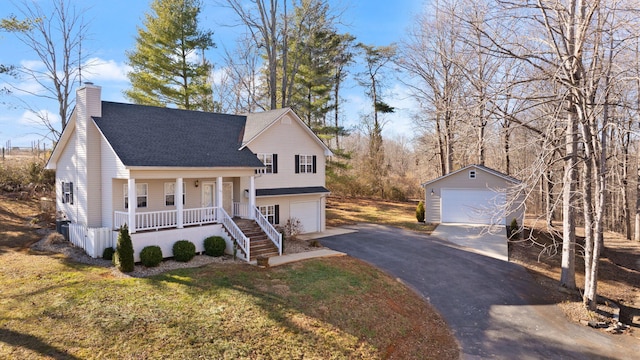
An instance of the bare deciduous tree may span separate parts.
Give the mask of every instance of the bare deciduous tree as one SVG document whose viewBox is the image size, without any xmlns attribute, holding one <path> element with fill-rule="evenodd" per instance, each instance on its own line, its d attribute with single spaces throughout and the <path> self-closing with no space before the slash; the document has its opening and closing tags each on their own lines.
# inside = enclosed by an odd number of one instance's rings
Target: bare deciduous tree
<svg viewBox="0 0 640 360">
<path fill-rule="evenodd" d="M 35 82 L 38 86 L 39 90 L 30 90 L 20 85 L 15 86 L 15 91 L 29 94 L 41 98 L 49 99 L 57 102 L 61 128 L 56 125 L 56 121 L 50 118 L 42 111 L 31 104 L 25 103 L 26 107 L 38 117 L 40 125 L 44 126 L 56 142 L 67 123 L 73 106 L 73 91 L 80 79 L 81 73 L 81 68 L 87 59 L 88 55 L 82 51 L 82 44 L 87 35 L 88 27 L 83 20 L 83 11 L 79 11 L 66 0 L 56 0 L 51 3 L 51 9 L 47 10 L 38 2 L 34 1 L 30 2 L 24 1 L 17 8 L 18 12 L 23 16 L 23 20 L 14 19 L 9 23 L 2 22 L 3 28 L 14 33 L 37 57 L 39 64 L 28 67 L 21 67 L 17 69 L 22 79 Z M 11 26 L 15 21 L 21 22 L 27 26 Z"/>
</svg>

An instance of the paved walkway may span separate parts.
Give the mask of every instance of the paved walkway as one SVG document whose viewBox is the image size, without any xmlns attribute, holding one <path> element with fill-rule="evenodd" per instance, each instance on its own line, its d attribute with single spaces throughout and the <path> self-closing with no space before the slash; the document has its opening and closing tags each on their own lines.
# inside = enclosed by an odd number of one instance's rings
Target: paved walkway
<svg viewBox="0 0 640 360">
<path fill-rule="evenodd" d="M 294 262 L 315 258 L 339 256 L 345 256 L 345 253 L 325 248 L 317 250 L 272 257 L 269 258 L 269 266 L 277 266 Z M 357 231 L 357 229 L 327 227 L 326 231 L 298 235 L 298 239 L 303 240 L 307 240 L 320 239 L 326 237 L 341 235 L 352 233 Z M 253 261 L 250 263 L 256 265 L 257 261 Z"/>
<path fill-rule="evenodd" d="M 522 266 L 460 249 L 443 241 L 414 232 L 380 225 L 362 224 L 355 233 L 324 238 L 320 242 L 325 246 L 363 260 L 398 278 L 428 300 L 441 314 L 460 343 L 462 359 L 640 359 L 640 341 L 630 336 L 606 334 L 568 321 L 556 304 L 548 301 L 542 289 L 533 278 Z"/>
<path fill-rule="evenodd" d="M 432 237 L 442 239 L 472 251 L 501 260 L 508 261 L 508 249 L 505 226 L 494 225 L 490 227 L 486 225 L 454 224 L 439 224 L 431 235 Z"/>
</svg>

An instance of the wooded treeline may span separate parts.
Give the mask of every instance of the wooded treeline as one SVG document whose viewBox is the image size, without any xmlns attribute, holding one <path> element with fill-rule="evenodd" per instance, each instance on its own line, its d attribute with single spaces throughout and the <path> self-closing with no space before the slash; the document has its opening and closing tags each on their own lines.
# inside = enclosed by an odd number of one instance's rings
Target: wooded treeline
<svg viewBox="0 0 640 360">
<path fill-rule="evenodd" d="M 416 23 L 408 41 L 402 45 L 402 56 L 398 64 L 410 74 L 405 84 L 411 87 L 422 108 L 419 120 L 429 131 L 419 140 L 426 154 L 438 154 L 439 173 L 443 174 L 470 163 L 485 164 L 525 181 L 526 186 L 519 190 L 527 195 L 528 213 L 542 215 L 551 227 L 554 220 L 562 221 L 563 287 L 575 288 L 574 260 L 576 251 L 584 258 L 586 272 L 584 298 L 587 305 L 594 306 L 598 262 L 605 230 L 613 230 L 638 239 L 640 231 L 638 180 L 638 135 L 640 95 L 640 27 L 636 1 L 589 1 L 583 0 L 549 1 L 465 1 L 446 0 L 436 2 Z M 585 244 L 576 246 L 576 226 L 584 226 Z"/>
</svg>

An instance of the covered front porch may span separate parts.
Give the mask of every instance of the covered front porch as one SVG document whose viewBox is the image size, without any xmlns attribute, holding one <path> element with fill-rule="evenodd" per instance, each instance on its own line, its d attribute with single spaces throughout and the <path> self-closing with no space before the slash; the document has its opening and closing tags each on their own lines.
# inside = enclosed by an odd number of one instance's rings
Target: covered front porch
<svg viewBox="0 0 640 360">
<path fill-rule="evenodd" d="M 194 178 L 131 178 L 124 181 L 114 179 L 113 192 L 113 215 L 111 227 L 114 231 L 127 224 L 137 255 L 144 245 L 160 245 L 166 258 L 171 255 L 170 247 L 175 241 L 189 238 L 199 250 L 205 237 L 214 235 L 223 236 L 227 242 L 227 253 L 236 253 L 241 258 L 251 259 L 251 240 L 237 225 L 233 218 L 254 220 L 278 250 L 278 254 L 282 255 L 282 244 L 281 235 L 256 207 L 255 184 L 254 176 L 237 177 L 223 176 L 206 176 Z"/>
</svg>

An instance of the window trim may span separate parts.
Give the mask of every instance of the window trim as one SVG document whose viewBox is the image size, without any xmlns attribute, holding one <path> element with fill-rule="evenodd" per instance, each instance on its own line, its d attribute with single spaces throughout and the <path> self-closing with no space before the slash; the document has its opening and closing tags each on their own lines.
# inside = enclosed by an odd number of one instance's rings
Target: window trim
<svg viewBox="0 0 640 360">
<path fill-rule="evenodd" d="M 165 206 L 176 206 L 175 199 L 175 194 L 176 182 L 165 182 L 164 185 L 164 198 Z M 182 194 L 182 204 L 185 205 L 186 201 L 186 187 L 184 182 L 183 181 Z M 173 203 L 168 205 L 167 200 L 167 196 L 173 196 Z M 167 192 L 167 185 L 173 185 L 173 191 L 170 193 Z"/>
<path fill-rule="evenodd" d="M 317 156 L 315 155 L 297 154 L 299 155 L 295 155 L 295 173 L 302 174 L 315 174 L 317 171 Z"/>
<path fill-rule="evenodd" d="M 267 221 L 273 225 L 278 225 L 279 223 L 279 206 L 278 204 L 275 204 L 271 205 L 264 205 L 258 206 L 258 209 L 263 216 L 267 219 Z M 273 210 L 273 213 L 270 213 L 269 210 Z M 269 218 L 271 217 L 272 219 Z"/>
<path fill-rule="evenodd" d="M 475 170 L 469 170 L 469 179 L 475 179 L 477 178 L 477 174 Z"/>
<path fill-rule="evenodd" d="M 63 204 L 67 203 L 71 205 L 75 204 L 74 203 L 73 188 L 73 182 L 64 182 L 64 180 L 61 184 L 62 191 L 61 194 L 61 199 Z"/>
<path fill-rule="evenodd" d="M 148 206 L 148 184 L 146 183 L 136 183 L 136 195 L 137 199 L 136 204 L 136 208 L 147 208 Z M 123 184 L 123 186 L 124 192 L 123 190 L 124 209 L 128 209 L 128 184 Z M 140 195 L 141 191 L 138 191 L 138 186 L 142 186 L 145 190 L 145 194 L 144 195 Z M 144 206 L 139 206 L 140 200 L 140 198 L 144 198 Z"/>
<path fill-rule="evenodd" d="M 263 174 L 277 174 L 277 154 L 273 153 L 258 153 L 257 156 L 260 161 L 265 165 L 265 167 L 256 171 L 256 173 Z M 266 161 L 268 157 L 271 161 Z"/>
</svg>

